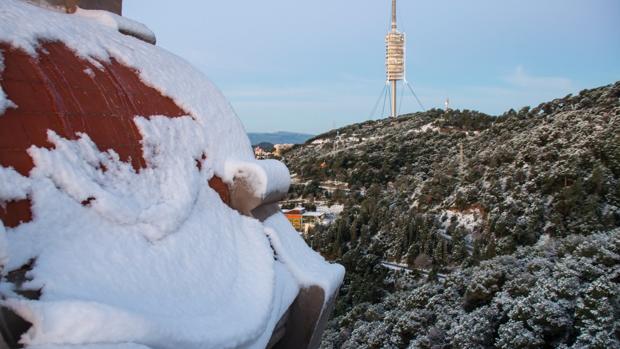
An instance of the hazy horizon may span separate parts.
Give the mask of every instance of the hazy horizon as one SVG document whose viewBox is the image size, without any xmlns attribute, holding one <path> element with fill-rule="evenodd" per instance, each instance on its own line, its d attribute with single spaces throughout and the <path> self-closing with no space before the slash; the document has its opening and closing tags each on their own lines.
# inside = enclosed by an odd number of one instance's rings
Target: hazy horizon
<svg viewBox="0 0 620 349">
<path fill-rule="evenodd" d="M 169 1 L 124 1 L 124 15 L 144 23 L 156 33 L 159 45 L 190 61 L 214 81 L 230 101 L 249 132 L 266 132 L 285 131 L 316 134 L 337 127 L 367 120 L 384 84 L 384 36 L 388 30 L 389 1 L 348 1 L 332 3 L 324 0 L 302 3 L 278 0 L 260 3 L 237 1 L 214 3 L 195 1 L 184 2 L 184 6 Z M 620 35 L 620 3 L 613 0 L 596 0 L 504 1 L 476 0 L 465 3 L 443 0 L 431 2 L 400 1 L 398 12 L 400 30 L 407 33 L 408 79 L 427 108 L 442 107 L 446 98 L 450 98 L 452 108 L 472 109 L 495 115 L 510 109 L 530 105 L 620 80 L 620 46 L 617 39 Z M 419 111 L 413 98 L 405 97 L 401 113 Z"/>
</svg>

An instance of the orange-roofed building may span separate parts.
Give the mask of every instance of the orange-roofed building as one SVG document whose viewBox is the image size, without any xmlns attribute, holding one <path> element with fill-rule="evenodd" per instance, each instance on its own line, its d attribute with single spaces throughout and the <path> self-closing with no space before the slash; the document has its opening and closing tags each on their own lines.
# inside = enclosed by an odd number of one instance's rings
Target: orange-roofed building
<svg viewBox="0 0 620 349">
<path fill-rule="evenodd" d="M 301 208 L 294 208 L 296 209 L 284 210 L 283 211 L 284 215 L 286 216 L 289 221 L 297 231 L 301 231 L 302 229 L 303 219 L 303 215 L 305 211 L 305 209 Z"/>
</svg>

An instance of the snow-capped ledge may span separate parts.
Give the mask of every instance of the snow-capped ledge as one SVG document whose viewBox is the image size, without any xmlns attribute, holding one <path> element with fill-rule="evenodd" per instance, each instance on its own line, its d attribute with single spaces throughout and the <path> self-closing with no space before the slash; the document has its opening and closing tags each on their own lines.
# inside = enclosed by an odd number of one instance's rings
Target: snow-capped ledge
<svg viewBox="0 0 620 349">
<path fill-rule="evenodd" d="M 156 37 L 153 31 L 151 30 L 145 25 L 141 23 L 118 15 L 108 11 L 100 10 L 88 10 L 77 8 L 74 14 L 86 18 L 92 19 L 103 25 L 118 31 L 123 34 L 132 36 L 149 43 L 156 44 Z"/>
<path fill-rule="evenodd" d="M 275 160 L 248 160 L 244 161 L 232 160 L 225 161 L 224 172 L 222 178 L 229 186 L 231 190 L 231 204 L 234 208 L 247 215 L 251 215 L 251 211 L 261 205 L 276 202 L 284 198 L 289 189 L 290 183 L 290 173 L 287 167 L 279 161 Z"/>
<path fill-rule="evenodd" d="M 285 216 L 281 212 L 272 215 L 263 222 L 266 227 L 266 233 L 279 259 L 285 263 L 301 287 L 305 287 L 318 286 L 323 289 L 328 296 L 335 294 L 342 282 L 344 277 L 345 271 L 342 265 L 329 263 L 317 252 L 309 248 L 305 242 L 290 224 Z M 325 302 L 329 301 L 325 298 Z"/>
</svg>

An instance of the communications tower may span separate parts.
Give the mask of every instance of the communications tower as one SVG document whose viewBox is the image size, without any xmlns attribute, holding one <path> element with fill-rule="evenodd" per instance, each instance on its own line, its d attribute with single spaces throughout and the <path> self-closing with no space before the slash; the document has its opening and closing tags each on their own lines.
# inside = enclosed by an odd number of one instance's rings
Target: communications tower
<svg viewBox="0 0 620 349">
<path fill-rule="evenodd" d="M 391 31 L 387 34 L 385 39 L 386 43 L 386 70 L 387 80 L 391 85 L 391 117 L 397 117 L 397 82 L 404 79 L 405 71 L 405 34 L 398 31 L 396 19 L 396 0 L 392 0 L 392 8 Z"/>
</svg>

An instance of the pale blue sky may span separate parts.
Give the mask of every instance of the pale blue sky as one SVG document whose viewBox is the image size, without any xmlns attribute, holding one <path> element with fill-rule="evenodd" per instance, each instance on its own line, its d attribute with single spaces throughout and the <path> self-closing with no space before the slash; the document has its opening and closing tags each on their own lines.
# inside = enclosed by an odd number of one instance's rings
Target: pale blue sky
<svg viewBox="0 0 620 349">
<path fill-rule="evenodd" d="M 280 130 L 315 133 L 367 119 L 384 85 L 384 38 L 389 26 L 389 0 L 322 0 L 300 1 L 271 0 L 253 1 L 246 0 L 204 1 L 124 0 L 124 15 L 144 23 L 156 33 L 159 45 L 190 61 L 215 82 L 228 98 L 249 132 L 268 132 Z M 399 0 L 399 29 L 407 33 L 407 78 L 426 107 L 443 107 L 444 100 L 449 97 L 454 108 L 473 109 L 497 115 L 511 107 L 515 109 L 620 80 L 620 0 Z M 420 110 L 412 98 L 405 97 L 401 112 Z"/>
</svg>

